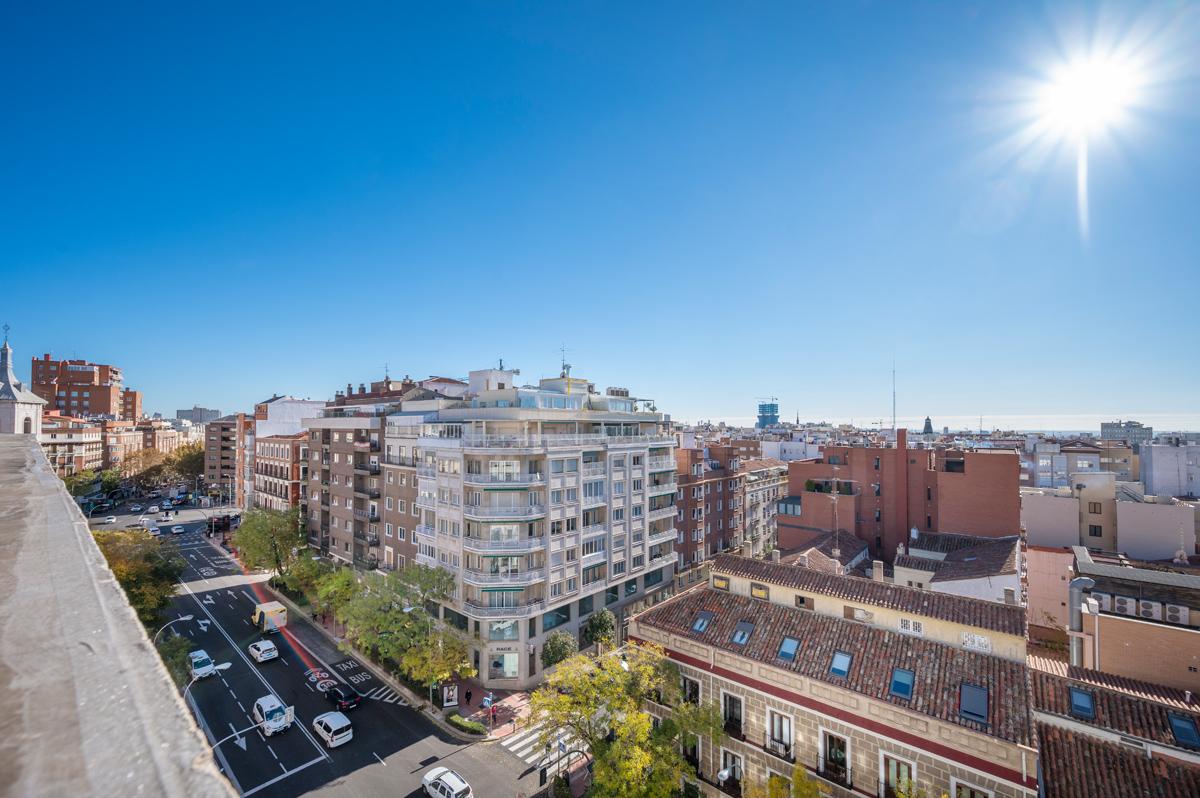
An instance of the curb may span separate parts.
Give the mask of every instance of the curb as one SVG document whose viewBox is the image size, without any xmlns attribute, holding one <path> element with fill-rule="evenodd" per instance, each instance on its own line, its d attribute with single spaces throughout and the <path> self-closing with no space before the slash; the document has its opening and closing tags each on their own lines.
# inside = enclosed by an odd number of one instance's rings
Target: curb
<svg viewBox="0 0 1200 798">
<path fill-rule="evenodd" d="M 460 741 L 469 743 L 494 741 L 490 736 L 471 735 L 458 729 L 445 720 L 439 711 L 430 709 L 428 699 L 416 695 L 412 690 L 383 671 L 376 663 L 353 647 L 334 636 L 320 624 L 312 621 L 310 615 L 302 610 L 291 598 L 271 586 L 269 580 L 262 583 L 265 589 L 275 596 L 293 612 L 309 620 L 314 628 L 342 651 L 353 655 L 379 680 L 403 696 L 411 708 L 421 713 L 441 729 Z"/>
</svg>

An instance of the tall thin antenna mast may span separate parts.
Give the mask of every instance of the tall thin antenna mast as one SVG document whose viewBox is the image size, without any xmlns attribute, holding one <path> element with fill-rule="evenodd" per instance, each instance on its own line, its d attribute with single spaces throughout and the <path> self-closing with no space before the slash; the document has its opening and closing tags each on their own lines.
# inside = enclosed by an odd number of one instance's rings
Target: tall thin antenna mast
<svg viewBox="0 0 1200 798">
<path fill-rule="evenodd" d="M 892 371 L 892 426 L 893 438 L 895 438 L 896 432 L 896 378 L 895 361 L 893 358 Z"/>
</svg>

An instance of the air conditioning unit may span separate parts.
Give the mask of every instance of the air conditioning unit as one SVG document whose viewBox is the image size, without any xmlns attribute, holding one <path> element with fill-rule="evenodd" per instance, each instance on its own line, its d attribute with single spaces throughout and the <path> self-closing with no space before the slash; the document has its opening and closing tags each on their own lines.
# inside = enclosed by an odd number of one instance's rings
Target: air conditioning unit
<svg viewBox="0 0 1200 798">
<path fill-rule="evenodd" d="M 1189 607 L 1182 605 L 1168 604 L 1164 606 L 1165 612 L 1165 619 L 1169 622 L 1181 625 L 1189 625 Z"/>
<path fill-rule="evenodd" d="M 1137 603 L 1133 598 L 1122 596 L 1113 596 L 1113 606 L 1116 613 L 1132 616 L 1137 616 Z"/>
<path fill-rule="evenodd" d="M 1098 603 L 1100 611 L 1105 612 L 1112 612 L 1112 596 L 1106 593 L 1096 592 L 1091 592 L 1089 597 L 1096 599 Z"/>
<path fill-rule="evenodd" d="M 1162 604 L 1159 602 L 1142 600 L 1138 602 L 1138 615 L 1143 618 L 1147 619 L 1162 620 Z"/>
</svg>

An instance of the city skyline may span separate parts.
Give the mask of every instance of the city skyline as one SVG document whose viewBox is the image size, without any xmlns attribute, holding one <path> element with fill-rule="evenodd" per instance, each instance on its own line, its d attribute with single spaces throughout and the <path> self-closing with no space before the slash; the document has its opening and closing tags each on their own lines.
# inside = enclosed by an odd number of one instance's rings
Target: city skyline
<svg viewBox="0 0 1200 798">
<path fill-rule="evenodd" d="M 42 9 L 9 10 L 2 62 L 11 75 L 45 65 L 1 90 L 8 113 L 0 235 L 10 298 L 0 312 L 12 325 L 19 370 L 43 351 L 121 365 L 155 412 L 201 404 L 235 412 L 274 392 L 328 399 L 339 386 L 392 376 L 460 375 L 503 358 L 532 380 L 557 373 L 561 345 L 577 373 L 606 386 L 615 378 L 680 419 L 750 419 L 757 396 L 780 396 L 784 418 L 891 423 L 891 363 L 897 367 L 900 417 L 1029 420 L 1028 428 L 1087 428 L 1062 420 L 1134 417 L 1162 427 L 1198 427 L 1196 370 L 1179 368 L 1197 331 L 1193 313 L 1166 300 L 1197 288 L 1199 137 L 1195 8 L 1083 6 L 1070 14 L 1025 4 L 984 4 L 970 8 L 764 8 L 751 19 L 731 11 L 585 11 L 373 13 L 371 27 L 339 16 L 286 21 L 249 15 L 234 27 L 175 8 L 149 18 L 116 9 L 57 19 Z M 1081 236 L 1074 149 L 1022 139 L 1021 93 L 1075 51 L 1104 45 L 1104 35 L 1134 41 L 1147 73 L 1128 124 L 1089 145 L 1086 237 Z M 62 282 L 50 314 L 42 297 L 51 274 Z"/>
</svg>

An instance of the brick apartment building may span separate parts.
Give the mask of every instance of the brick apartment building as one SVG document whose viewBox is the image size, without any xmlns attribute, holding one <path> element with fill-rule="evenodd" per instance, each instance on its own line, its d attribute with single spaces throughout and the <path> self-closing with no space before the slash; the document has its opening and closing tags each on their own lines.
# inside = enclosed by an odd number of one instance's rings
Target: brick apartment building
<svg viewBox="0 0 1200 798">
<path fill-rule="evenodd" d="M 142 449 L 155 450 L 164 454 L 169 454 L 181 445 L 181 436 L 168 422 L 157 420 L 143 420 L 135 427 L 142 434 Z"/>
<path fill-rule="evenodd" d="M 307 496 L 308 468 L 308 432 L 300 432 L 296 434 L 259 437 L 255 440 L 254 473 L 254 506 L 283 511 L 299 506 Z"/>
<path fill-rule="evenodd" d="M 777 518 L 778 502 L 788 494 L 788 465 L 782 461 L 771 458 L 740 459 L 738 490 L 742 496 L 742 554 L 753 557 L 763 557 L 777 547 Z"/>
<path fill-rule="evenodd" d="M 101 424 L 86 419 L 76 418 L 48 409 L 42 416 L 39 441 L 56 474 L 63 477 L 89 470 L 97 472 L 103 468 L 104 456 Z"/>
<path fill-rule="evenodd" d="M 204 477 L 210 493 L 230 500 L 238 506 L 244 506 L 245 496 L 244 481 L 240 478 L 239 465 L 244 461 L 248 439 L 252 436 L 254 418 L 244 413 L 229 415 L 208 423 L 205 430 L 205 464 Z"/>
<path fill-rule="evenodd" d="M 142 450 L 144 441 L 144 433 L 135 428 L 135 422 L 124 420 L 105 420 L 101 422 L 103 449 L 103 469 L 118 468 L 132 454 Z"/>
<path fill-rule="evenodd" d="M 823 448 L 820 460 L 793 461 L 789 466 L 789 489 L 778 515 L 779 545 L 783 548 L 797 548 L 820 534 L 835 530 L 852 533 L 867 543 L 873 556 L 890 561 L 900 544 L 908 539 L 910 530 L 952 532 L 993 537 L 1017 535 L 1020 527 L 1020 466 L 1016 450 L 908 449 L 904 429 L 897 431 L 898 445 L 893 448 L 832 445 Z"/>
<path fill-rule="evenodd" d="M 116 419 L 139 420 L 142 410 L 142 397 L 140 392 L 124 388 L 122 370 L 115 366 L 93 363 L 83 360 L 54 360 L 48 353 L 39 358 L 31 358 L 31 388 L 34 393 L 47 401 L 50 408 L 74 417 L 107 416 Z"/>
</svg>

